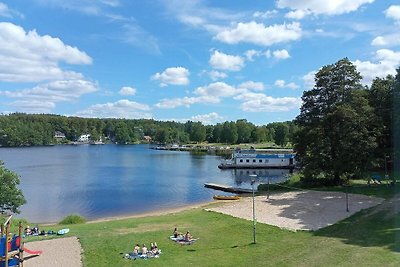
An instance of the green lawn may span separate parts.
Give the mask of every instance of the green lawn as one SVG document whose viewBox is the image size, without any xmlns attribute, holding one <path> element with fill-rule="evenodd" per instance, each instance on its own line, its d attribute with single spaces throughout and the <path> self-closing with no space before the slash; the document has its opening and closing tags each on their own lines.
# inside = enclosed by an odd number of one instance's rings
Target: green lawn
<svg viewBox="0 0 400 267">
<path fill-rule="evenodd" d="M 400 214 L 397 206 L 397 212 L 393 210 L 393 205 L 384 204 L 377 207 L 362 211 L 351 217 L 332 226 L 313 232 L 307 232 L 303 231 L 293 232 L 262 224 L 257 224 L 257 244 L 252 244 L 253 238 L 252 222 L 212 212 L 208 212 L 200 208 L 168 215 L 120 220 L 107 222 L 91 223 L 68 226 L 71 230 L 70 235 L 78 236 L 84 250 L 83 258 L 85 266 L 267 266 L 400 266 Z M 126 253 L 132 250 L 135 243 L 148 245 L 155 240 L 163 251 L 160 258 L 144 260 L 140 259 L 135 261 L 123 259 L 122 253 Z M 168 240 L 175 226 L 182 231 L 190 230 L 199 239 L 195 244 L 188 246 L 180 245 Z"/>
</svg>

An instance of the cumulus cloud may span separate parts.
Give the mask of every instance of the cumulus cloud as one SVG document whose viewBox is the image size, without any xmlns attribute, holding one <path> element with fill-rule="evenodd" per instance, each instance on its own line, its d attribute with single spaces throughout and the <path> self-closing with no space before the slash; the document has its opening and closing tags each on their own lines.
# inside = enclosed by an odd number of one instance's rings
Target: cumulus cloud
<svg viewBox="0 0 400 267">
<path fill-rule="evenodd" d="M 89 81 L 83 80 L 60 80 L 58 81 L 54 81 L 47 83 L 38 85 L 32 88 L 12 91 L 0 91 L 0 95 L 2 95 L 11 98 L 15 98 L 35 100 L 52 102 L 73 101 L 80 97 L 81 95 L 97 91 L 97 86 L 93 83 Z"/>
<path fill-rule="evenodd" d="M 78 112 L 74 115 L 81 117 L 104 118 L 119 118 L 134 119 L 145 118 L 147 119 L 152 118 L 152 114 L 149 112 L 150 108 L 148 105 L 139 103 L 125 99 L 123 99 L 112 103 L 98 104 L 93 105 L 86 109 Z"/>
<path fill-rule="evenodd" d="M 278 59 L 286 59 L 290 58 L 289 52 L 285 49 L 281 49 L 283 50 L 276 50 L 272 53 L 275 58 Z"/>
<path fill-rule="evenodd" d="M 159 102 L 155 106 L 159 108 L 175 108 L 180 106 L 184 106 L 189 107 L 194 104 L 200 103 L 201 104 L 205 104 L 210 103 L 214 104 L 220 102 L 222 98 L 233 97 L 246 93 L 253 91 L 260 91 L 264 89 L 264 84 L 259 82 L 250 81 L 246 81 L 237 87 L 232 86 L 223 82 L 218 82 L 212 83 L 206 86 L 199 87 L 194 90 L 194 96 L 190 97 L 175 98 L 169 99 L 164 99 Z"/>
<path fill-rule="evenodd" d="M 298 89 L 300 86 L 292 82 L 288 83 L 287 83 L 283 80 L 276 80 L 275 82 L 275 86 L 282 88 Z"/>
<path fill-rule="evenodd" d="M 42 84 L 40 84 L 32 88 L 19 90 L 9 91 L 6 90 L 0 91 L 0 96 L 17 99 L 9 105 L 13 107 L 18 111 L 30 113 L 49 113 L 54 108 L 56 103 L 61 102 L 70 102 L 75 101 L 82 95 L 94 92 L 97 90 L 97 85 L 89 81 L 83 80 L 60 80 Z"/>
<path fill-rule="evenodd" d="M 0 25 L 0 56 L 0 81 L 13 82 L 36 82 L 48 80 L 67 79 L 82 79 L 82 74 L 71 71 L 64 71 L 59 66 L 60 61 L 69 64 L 92 64 L 92 59 L 86 53 L 81 51 L 77 48 L 64 44 L 59 38 L 55 38 L 47 35 L 41 36 L 34 30 L 27 32 L 21 27 L 8 22 L 2 22 Z"/>
<path fill-rule="evenodd" d="M 215 124 L 222 121 L 223 119 L 223 117 L 219 115 L 219 114 L 215 112 L 210 112 L 212 113 L 204 114 L 200 115 L 192 116 L 190 120 L 193 121 L 197 122 L 201 122 L 206 125 Z"/>
<path fill-rule="evenodd" d="M 386 17 L 394 20 L 400 22 L 400 5 L 391 5 L 388 9 L 384 11 Z"/>
<path fill-rule="evenodd" d="M 236 92 L 236 88 L 223 82 L 216 82 L 208 85 L 207 86 L 199 87 L 194 91 L 195 94 L 205 96 L 224 97 L 233 96 Z"/>
<path fill-rule="evenodd" d="M 190 71 L 183 67 L 171 67 L 166 69 L 161 73 L 157 73 L 152 76 L 151 79 L 160 81 L 160 86 L 177 85 L 185 85 L 189 84 L 189 79 Z"/>
<path fill-rule="evenodd" d="M 209 72 L 208 73 L 208 74 L 213 81 L 220 80 L 218 79 L 223 79 L 227 77 L 227 74 L 226 73 L 214 70 L 213 70 Z"/>
<path fill-rule="evenodd" d="M 396 52 L 388 49 L 381 49 L 376 52 L 374 59 L 376 60 L 376 62 L 355 60 L 353 63 L 356 65 L 357 69 L 363 77 L 363 83 L 369 85 L 370 85 L 373 79 L 377 77 L 384 78 L 389 74 L 396 75 L 396 69 L 400 64 L 400 52 Z"/>
<path fill-rule="evenodd" d="M 283 112 L 291 110 L 300 108 L 302 102 L 301 98 L 289 97 L 275 98 L 261 93 L 247 92 L 249 93 L 242 94 L 234 98 L 243 102 L 240 107 L 243 111 L 250 112 Z"/>
<path fill-rule="evenodd" d="M 350 1 L 344 0 L 327 0 L 323 1 L 319 0 L 277 0 L 277 8 L 288 8 L 296 11 L 290 15 L 288 12 L 287 16 L 294 18 L 300 19 L 306 15 L 311 14 L 319 15 L 320 14 L 333 15 L 337 15 L 351 12 L 355 11 L 365 4 L 369 4 L 375 1 L 373 0 L 354 0 Z"/>
<path fill-rule="evenodd" d="M 237 71 L 241 70 L 244 66 L 244 60 L 242 57 L 225 54 L 216 50 L 211 56 L 210 60 L 209 61 L 210 65 L 215 69 L 225 70 L 230 71 Z"/>
<path fill-rule="evenodd" d="M 400 34 L 396 33 L 395 34 L 391 34 L 382 36 L 377 36 L 376 39 L 375 37 L 371 43 L 371 45 L 376 46 L 383 46 L 388 47 L 400 45 Z"/>
<path fill-rule="evenodd" d="M 269 46 L 274 44 L 283 43 L 291 41 L 295 41 L 301 38 L 302 34 L 302 30 L 299 22 L 294 22 L 290 24 L 283 24 L 279 25 L 277 24 L 269 26 L 259 23 L 253 21 L 248 23 L 239 23 L 233 28 L 224 30 L 218 33 L 215 37 L 219 41 L 230 44 L 236 44 L 242 42 L 250 43 L 265 46 Z"/>
<path fill-rule="evenodd" d="M 122 95 L 135 95 L 136 93 L 136 89 L 132 87 L 126 86 L 122 87 L 119 91 L 119 94 Z"/>
<path fill-rule="evenodd" d="M 302 19 L 311 13 L 309 10 L 294 10 L 296 11 L 291 11 L 286 14 L 285 13 L 285 17 L 291 19 L 300 20 Z"/>
</svg>

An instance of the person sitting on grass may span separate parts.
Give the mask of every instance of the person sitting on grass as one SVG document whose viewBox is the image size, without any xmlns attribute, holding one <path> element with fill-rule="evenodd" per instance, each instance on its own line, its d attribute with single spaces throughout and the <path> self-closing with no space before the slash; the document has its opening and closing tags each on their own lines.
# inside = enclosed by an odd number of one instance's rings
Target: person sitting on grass
<svg viewBox="0 0 400 267">
<path fill-rule="evenodd" d="M 189 231 L 187 231 L 187 233 L 185 235 L 184 240 L 188 242 L 192 241 L 193 240 L 193 236 L 191 235 Z"/>
<path fill-rule="evenodd" d="M 32 234 L 32 231 L 29 225 L 28 224 L 24 230 L 26 236 L 28 236 Z"/>
<path fill-rule="evenodd" d="M 159 250 L 156 242 L 154 242 L 154 244 L 151 249 L 151 253 L 155 256 L 160 254 L 160 251 Z"/>
<path fill-rule="evenodd" d="M 142 257 L 146 257 L 148 252 L 148 250 L 145 244 L 143 244 L 142 251 L 141 257 L 142 255 Z"/>
<path fill-rule="evenodd" d="M 140 249 L 140 245 L 138 244 L 136 244 L 133 250 L 133 255 L 136 256 L 139 254 Z"/>
<path fill-rule="evenodd" d="M 176 239 L 177 238 L 180 236 L 183 236 L 183 234 L 177 230 L 176 226 L 173 233 L 173 235 Z"/>
</svg>

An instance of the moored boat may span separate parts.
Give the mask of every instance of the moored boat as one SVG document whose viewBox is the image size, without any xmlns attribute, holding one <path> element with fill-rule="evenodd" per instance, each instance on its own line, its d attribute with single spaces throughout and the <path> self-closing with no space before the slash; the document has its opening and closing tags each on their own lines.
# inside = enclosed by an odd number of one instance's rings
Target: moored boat
<svg viewBox="0 0 400 267">
<path fill-rule="evenodd" d="M 218 200 L 239 200 L 240 198 L 240 196 L 233 195 L 233 196 L 216 195 L 215 195 L 214 194 L 213 199 Z"/>
<path fill-rule="evenodd" d="M 245 150 L 237 149 L 232 155 L 231 159 L 217 166 L 221 169 L 240 168 L 275 168 L 284 169 L 286 168 L 291 169 L 295 168 L 295 153 L 285 154 L 280 153 L 268 154 L 259 152 L 254 149 L 249 150 Z"/>
</svg>

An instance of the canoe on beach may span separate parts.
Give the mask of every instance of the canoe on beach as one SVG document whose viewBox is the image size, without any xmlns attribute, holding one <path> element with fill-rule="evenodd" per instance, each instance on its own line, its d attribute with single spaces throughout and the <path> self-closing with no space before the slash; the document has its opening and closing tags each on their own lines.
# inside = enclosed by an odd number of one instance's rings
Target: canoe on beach
<svg viewBox="0 0 400 267">
<path fill-rule="evenodd" d="M 214 194 L 213 199 L 218 200 L 239 200 L 240 198 L 240 196 L 227 196 L 219 195 L 215 195 Z"/>
</svg>

